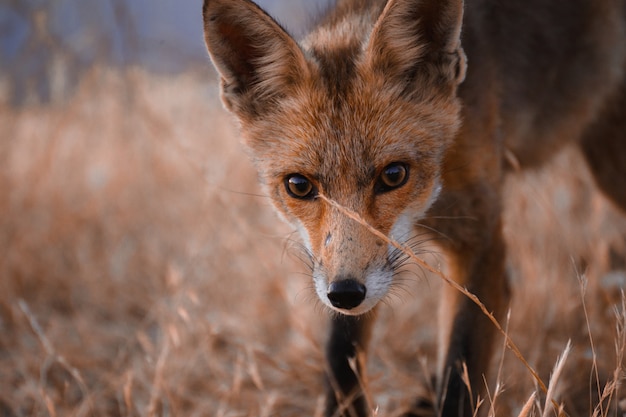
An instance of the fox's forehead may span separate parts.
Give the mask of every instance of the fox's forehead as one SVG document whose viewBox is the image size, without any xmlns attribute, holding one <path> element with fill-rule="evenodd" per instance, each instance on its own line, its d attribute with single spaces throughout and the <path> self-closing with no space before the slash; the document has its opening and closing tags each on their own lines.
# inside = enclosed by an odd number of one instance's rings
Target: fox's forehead
<svg viewBox="0 0 626 417">
<path fill-rule="evenodd" d="M 335 94 L 323 88 L 310 88 L 284 100 L 274 119 L 265 121 L 258 131 L 263 139 L 255 141 L 257 148 L 252 150 L 255 157 L 281 163 L 259 164 L 270 169 L 264 174 L 277 178 L 294 173 L 307 175 L 330 189 L 338 189 L 349 184 L 359 187 L 371 184 L 385 166 L 393 162 L 418 163 L 423 160 L 430 162 L 438 156 L 440 144 L 436 144 L 427 118 L 413 117 L 417 109 L 410 103 L 391 99 L 373 88 L 365 87 L 357 91 L 344 90 Z"/>
<path fill-rule="evenodd" d="M 365 16 L 349 14 L 326 26 L 321 26 L 300 44 L 308 60 L 314 67 L 313 72 L 320 76 L 319 81 L 334 94 L 338 94 L 347 87 L 356 75 L 357 62 L 361 61 L 364 52 L 365 40 L 372 28 L 373 22 Z"/>
<path fill-rule="evenodd" d="M 332 56 L 338 49 L 322 52 L 327 62 L 313 62 L 309 73 L 295 84 L 276 104 L 270 116 L 258 119 L 247 128 L 247 141 L 252 151 L 253 158 L 267 162 L 280 160 L 280 164 L 258 163 L 260 169 L 269 169 L 265 175 L 278 177 L 294 173 L 306 174 L 324 181 L 337 177 L 352 178 L 354 183 L 370 182 L 387 164 L 394 162 L 413 162 L 420 165 L 422 160 L 428 165 L 440 157 L 457 122 L 455 113 L 441 109 L 448 104 L 442 100 L 416 100 L 403 94 L 405 86 L 398 86 L 381 75 L 370 71 L 362 61 L 347 61 L 342 63 L 339 55 Z M 333 72 L 324 67 L 331 64 L 335 66 Z M 343 66 L 343 71 L 335 70 Z"/>
</svg>

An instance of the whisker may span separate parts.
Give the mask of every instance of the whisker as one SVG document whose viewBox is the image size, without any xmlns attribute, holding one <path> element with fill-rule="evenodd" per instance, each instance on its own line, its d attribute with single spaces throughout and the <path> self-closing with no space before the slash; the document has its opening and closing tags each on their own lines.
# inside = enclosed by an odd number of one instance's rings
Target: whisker
<svg viewBox="0 0 626 417">
<path fill-rule="evenodd" d="M 301 242 L 298 240 L 288 237 L 285 240 L 285 244 L 283 254 L 288 253 L 293 256 L 300 261 L 312 272 L 316 263 L 316 259 L 309 249 Z M 289 250 L 291 249 L 296 249 L 293 251 Z"/>
<path fill-rule="evenodd" d="M 444 233 L 434 228 L 421 223 L 415 223 L 415 227 L 420 227 L 430 231 L 434 233 L 444 239 L 451 242 L 454 240 Z"/>
<path fill-rule="evenodd" d="M 429 216 L 424 219 L 435 219 L 454 220 L 469 220 L 476 221 L 477 219 L 476 217 L 468 216 Z"/>
</svg>

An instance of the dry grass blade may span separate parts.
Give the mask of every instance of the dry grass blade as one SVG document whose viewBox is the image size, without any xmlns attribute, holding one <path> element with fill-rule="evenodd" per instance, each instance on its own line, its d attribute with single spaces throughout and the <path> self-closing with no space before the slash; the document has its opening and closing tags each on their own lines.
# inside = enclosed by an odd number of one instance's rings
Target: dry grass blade
<svg viewBox="0 0 626 417">
<path fill-rule="evenodd" d="M 320 193 L 319 197 L 332 206 L 340 210 L 343 214 L 367 228 L 373 234 L 395 248 L 403 252 L 418 265 L 439 277 L 448 285 L 454 288 L 468 298 L 481 309 L 483 313 L 494 325 L 500 333 L 504 336 L 507 346 L 523 364 L 532 376 L 543 392 L 547 392 L 547 387 L 538 374 L 525 358 L 517 346 L 490 311 L 486 307 L 478 298 L 478 297 L 456 282 L 443 274 L 440 270 L 434 268 L 413 253 L 411 249 L 390 238 L 369 224 L 358 214 Z"/>
<path fill-rule="evenodd" d="M 506 343 L 506 339 L 503 339 L 502 353 L 501 354 L 496 375 L 495 389 L 493 395 L 490 394 L 489 387 L 487 380 L 483 375 L 486 391 L 489 396 L 489 406 L 488 417 L 496 417 L 496 404 L 498 399 L 500 395 L 503 391 L 502 374 L 504 362 L 504 359 L 507 347 Z M 505 331 L 508 335 L 509 329 L 511 314 L 511 310 L 509 309 L 506 316 Z"/>
<path fill-rule="evenodd" d="M 524 405 L 520 411 L 520 412 L 517 417 L 531 417 L 531 413 L 535 404 L 536 394 L 537 393 L 533 392 Z"/>
<path fill-rule="evenodd" d="M 478 404 L 474 404 L 474 396 L 472 392 L 472 388 L 468 370 L 467 365 L 464 361 L 462 364 L 462 371 L 461 376 L 462 380 L 465 385 L 470 398 L 470 409 L 474 410 L 474 414 L 476 414 L 482 402 L 479 397 Z"/>
<path fill-rule="evenodd" d="M 590 389 L 594 389 L 601 393 L 600 383 L 601 385 L 599 374 L 597 358 L 597 352 L 595 346 L 591 327 L 590 318 L 585 298 L 588 281 L 585 275 L 580 273 L 577 269 L 574 261 L 572 260 L 579 282 L 581 303 L 585 320 L 585 323 L 589 340 L 592 356 L 592 367 L 590 377 L 590 385 L 592 385 L 594 380 L 596 387 L 590 387 Z M 603 402 L 601 400 L 597 406 L 600 410 L 600 415 L 605 415 L 604 406 Z"/>
<path fill-rule="evenodd" d="M 562 406 L 557 405 L 555 398 L 559 380 L 563 371 L 565 363 L 571 351 L 571 341 L 568 341 L 566 347 L 561 355 L 557 360 L 549 382 L 549 387 L 547 393 L 542 417 L 549 417 L 551 411 L 555 412 L 557 417 L 562 415 Z"/>
<path fill-rule="evenodd" d="M 20 309 L 26 317 L 33 331 L 44 348 L 49 358 L 58 363 L 75 379 L 82 393 L 87 409 L 80 410 L 77 415 L 87 415 L 89 410 L 93 409 L 89 393 L 89 390 L 78 369 L 73 366 L 61 355 L 56 352 L 51 342 L 46 335 L 35 316 L 30 309 L 28 305 L 23 299 L 18 299 L 18 305 Z M 43 395 L 51 415 L 55 414 L 53 405 L 48 395 L 44 391 Z"/>
<path fill-rule="evenodd" d="M 357 353 L 357 356 L 347 359 L 350 367 L 356 376 L 358 384 L 358 386 L 362 388 L 362 395 L 364 396 L 366 405 L 368 409 L 373 411 L 373 406 L 374 402 L 370 392 L 368 386 L 364 373 L 359 371 L 359 367 L 358 363 L 360 359 L 359 357 L 359 353 Z M 376 415 L 376 413 L 373 414 Z"/>
<path fill-rule="evenodd" d="M 616 361 L 616 365 L 610 380 L 606 382 L 604 387 L 600 392 L 600 397 L 598 403 L 592 412 L 592 417 L 608 417 L 610 409 L 605 408 L 605 404 L 610 404 L 618 392 L 622 383 L 626 378 L 626 374 L 624 374 L 624 365 L 626 356 L 626 297 L 623 290 L 621 290 L 621 307 L 615 306 L 616 326 L 615 349 Z M 624 399 L 622 401 L 626 402 Z"/>
<path fill-rule="evenodd" d="M 155 372 L 151 390 L 150 400 L 148 408 L 148 416 L 155 416 L 159 415 L 159 407 L 162 405 L 160 401 L 163 396 L 162 391 L 165 365 L 170 351 L 169 343 L 166 339 L 160 352 L 157 361 L 155 368 Z"/>
</svg>

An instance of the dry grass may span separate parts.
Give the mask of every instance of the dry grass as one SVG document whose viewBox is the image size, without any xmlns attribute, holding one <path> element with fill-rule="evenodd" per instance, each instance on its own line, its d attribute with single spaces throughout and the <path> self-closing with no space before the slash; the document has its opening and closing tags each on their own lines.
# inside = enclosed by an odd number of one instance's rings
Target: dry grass
<svg viewBox="0 0 626 417">
<path fill-rule="evenodd" d="M 160 78 L 132 71 L 122 74 L 98 69 L 84 79 L 74 98 L 63 104 L 17 110 L 3 106 L 0 119 L 0 416 L 300 416 L 321 414 L 325 311 L 318 303 L 289 239 L 296 238 L 274 215 L 267 198 L 260 195 L 254 173 L 236 137 L 230 118 L 221 110 L 214 81 L 209 75 Z M 617 403 L 625 397 L 616 388 L 604 391 L 604 383 L 624 379 L 624 306 L 621 291 L 626 285 L 626 223 L 594 189 L 577 153 L 569 150 L 546 171 L 509 180 L 506 227 L 515 296 L 508 326 L 510 336 L 547 385 L 556 360 L 571 339 L 572 348 L 550 383 L 550 397 L 571 415 L 617 415 Z M 368 370 L 372 401 L 380 416 L 394 416 L 416 396 L 432 371 L 437 328 L 433 324 L 440 279 L 417 272 L 404 293 L 384 305 L 373 338 Z M 497 378 L 481 408 L 495 415 L 554 415 L 554 409 L 516 356 L 507 353 L 493 360 Z M 603 402 L 596 398 L 598 392 L 612 395 Z"/>
</svg>

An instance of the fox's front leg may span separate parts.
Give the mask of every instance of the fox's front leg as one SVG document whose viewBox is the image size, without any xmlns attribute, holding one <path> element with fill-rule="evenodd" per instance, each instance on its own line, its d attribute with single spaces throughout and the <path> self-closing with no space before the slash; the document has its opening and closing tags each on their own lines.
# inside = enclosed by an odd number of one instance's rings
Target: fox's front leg
<svg viewBox="0 0 626 417">
<path fill-rule="evenodd" d="M 370 414 L 363 388 L 366 350 L 370 335 L 372 325 L 374 321 L 374 313 L 370 313 L 360 316 L 351 316 L 336 314 L 331 319 L 331 326 L 329 338 L 326 347 L 326 353 L 328 369 L 327 379 L 326 416 L 341 417 L 364 417 Z"/>
<path fill-rule="evenodd" d="M 494 192 L 488 188 L 477 187 L 467 192 L 449 195 L 439 200 L 439 207 L 455 207 L 455 213 L 446 213 L 454 219 L 444 223 L 439 221 L 431 226 L 447 236 L 445 248 L 450 258 L 450 277 L 475 295 L 499 321 L 503 316 L 509 301 L 509 289 L 505 269 L 505 249 L 498 200 L 489 195 Z M 438 414 L 444 417 L 473 416 L 478 395 L 484 399 L 485 383 L 497 333 L 495 327 L 476 304 L 451 286 L 444 284 L 440 315 L 440 347 L 438 377 L 438 389 L 439 395 Z M 468 378 L 463 378 L 466 371 Z"/>
</svg>

